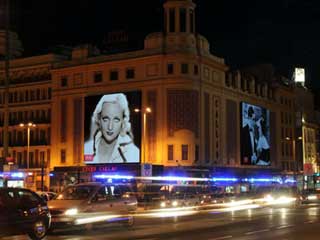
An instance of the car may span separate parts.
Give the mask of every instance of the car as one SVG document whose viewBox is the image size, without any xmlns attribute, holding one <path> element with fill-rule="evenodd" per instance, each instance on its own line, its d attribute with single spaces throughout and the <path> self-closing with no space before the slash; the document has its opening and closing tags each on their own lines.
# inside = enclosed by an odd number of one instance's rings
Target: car
<svg viewBox="0 0 320 240">
<path fill-rule="evenodd" d="M 53 228 L 51 229 L 79 226 L 91 227 L 94 224 L 110 222 L 120 222 L 130 227 L 133 223 L 133 218 L 131 212 L 137 210 L 137 200 L 134 194 L 131 194 L 130 186 L 118 184 L 107 184 L 96 182 L 91 183 L 84 183 L 68 186 L 52 200 L 48 202 L 49 209 L 52 215 L 52 222 Z"/>
<path fill-rule="evenodd" d="M 282 206 L 292 207 L 296 207 L 300 205 L 301 204 L 300 197 L 296 188 L 288 187 L 273 187 L 268 189 L 264 189 L 264 191 L 260 191 L 260 193 L 256 196 L 260 197 L 256 198 L 258 202 L 263 204 L 264 205 L 270 205 L 283 207 Z"/>
<path fill-rule="evenodd" d="M 307 190 L 303 190 L 301 194 L 301 199 L 302 203 L 315 203 L 320 202 L 320 191 L 318 190 L 319 191 L 312 189 L 305 189 Z"/>
<path fill-rule="evenodd" d="M 39 240 L 45 237 L 50 226 L 51 221 L 51 217 L 46 201 L 39 196 L 34 192 L 28 189 L 20 188 L 9 188 L 0 188 L 0 237 L 13 235 L 20 234 L 28 234 L 30 238 L 35 240 Z"/>
<path fill-rule="evenodd" d="M 160 207 L 164 208 L 187 207 L 196 207 L 200 205 L 201 203 L 201 196 L 193 194 L 181 193 L 173 193 L 166 197 L 166 199 L 161 201 L 160 203 Z"/>
<path fill-rule="evenodd" d="M 52 192 L 47 192 L 37 191 L 36 193 L 41 197 L 47 201 L 49 201 L 55 198 L 57 194 L 58 193 Z"/>
</svg>

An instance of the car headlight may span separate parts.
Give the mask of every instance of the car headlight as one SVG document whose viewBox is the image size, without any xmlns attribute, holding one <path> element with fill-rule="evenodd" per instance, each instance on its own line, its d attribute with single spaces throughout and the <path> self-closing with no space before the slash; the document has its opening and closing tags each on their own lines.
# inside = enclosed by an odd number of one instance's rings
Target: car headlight
<svg viewBox="0 0 320 240">
<path fill-rule="evenodd" d="M 70 209 L 69 209 L 65 211 L 65 215 L 72 216 L 78 214 L 78 209 L 74 208 Z"/>
<path fill-rule="evenodd" d="M 175 207 L 179 204 L 178 203 L 177 201 L 173 201 L 172 204 L 173 207 Z"/>
<path fill-rule="evenodd" d="M 316 200 L 317 198 L 317 196 L 315 195 L 311 195 L 307 196 L 307 199 L 310 200 Z"/>
<path fill-rule="evenodd" d="M 166 202 L 161 202 L 160 205 L 162 207 L 166 207 Z"/>
<path fill-rule="evenodd" d="M 274 200 L 273 196 L 269 195 L 266 195 L 264 198 L 265 201 L 270 202 L 274 201 Z"/>
</svg>

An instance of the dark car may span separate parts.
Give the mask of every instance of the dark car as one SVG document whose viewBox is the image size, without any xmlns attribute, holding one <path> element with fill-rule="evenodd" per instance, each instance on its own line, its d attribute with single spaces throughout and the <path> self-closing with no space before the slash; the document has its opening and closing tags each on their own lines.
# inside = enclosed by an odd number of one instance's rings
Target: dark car
<svg viewBox="0 0 320 240">
<path fill-rule="evenodd" d="M 319 190 L 311 189 L 307 189 L 302 191 L 301 196 L 302 203 L 319 203 L 320 201 L 320 192 Z"/>
<path fill-rule="evenodd" d="M 48 209 L 46 201 L 40 197 L 34 192 L 30 190 L 21 188 L 0 188 L 0 237 L 19 234 L 28 234 L 31 239 L 38 240 L 44 238 L 50 226 L 51 220 L 51 216 Z"/>
</svg>

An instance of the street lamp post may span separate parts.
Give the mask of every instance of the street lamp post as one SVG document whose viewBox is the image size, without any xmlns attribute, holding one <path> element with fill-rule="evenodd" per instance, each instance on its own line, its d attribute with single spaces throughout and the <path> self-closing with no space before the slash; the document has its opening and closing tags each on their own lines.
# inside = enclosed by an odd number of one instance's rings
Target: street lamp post
<svg viewBox="0 0 320 240">
<path fill-rule="evenodd" d="M 22 123 L 19 124 L 20 127 L 27 127 L 27 169 L 29 169 L 29 160 L 30 144 L 30 130 L 32 127 L 36 127 L 36 125 L 34 123 L 30 122 L 26 124 Z"/>
<path fill-rule="evenodd" d="M 147 117 L 147 114 L 152 112 L 150 107 L 146 107 L 143 111 L 143 163 L 144 163 L 148 162 L 146 160 L 146 146 L 147 144 L 146 145 L 147 140 L 146 137 L 147 125 L 146 121 Z M 133 110 L 136 112 L 141 112 L 141 110 L 136 108 L 136 109 Z"/>
</svg>

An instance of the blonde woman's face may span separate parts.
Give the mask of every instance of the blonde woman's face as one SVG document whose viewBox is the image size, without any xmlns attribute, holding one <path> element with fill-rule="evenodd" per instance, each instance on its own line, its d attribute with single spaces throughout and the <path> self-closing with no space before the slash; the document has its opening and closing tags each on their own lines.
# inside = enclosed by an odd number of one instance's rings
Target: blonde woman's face
<svg viewBox="0 0 320 240">
<path fill-rule="evenodd" d="M 108 143 L 112 143 L 115 139 L 116 140 L 121 130 L 123 122 L 123 111 L 118 103 L 111 103 L 107 102 L 103 104 L 101 113 L 101 117 L 100 121 L 102 134 L 104 138 Z"/>
</svg>

